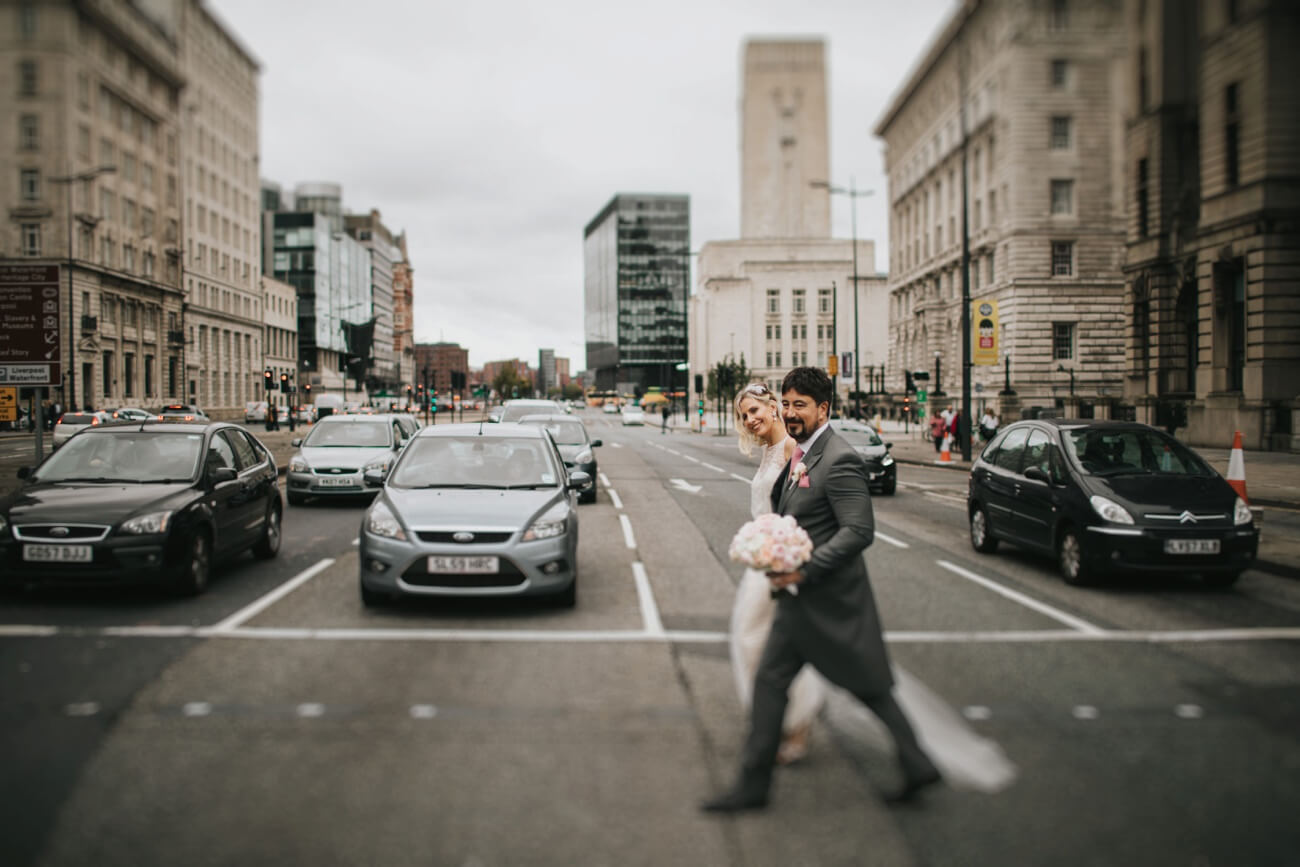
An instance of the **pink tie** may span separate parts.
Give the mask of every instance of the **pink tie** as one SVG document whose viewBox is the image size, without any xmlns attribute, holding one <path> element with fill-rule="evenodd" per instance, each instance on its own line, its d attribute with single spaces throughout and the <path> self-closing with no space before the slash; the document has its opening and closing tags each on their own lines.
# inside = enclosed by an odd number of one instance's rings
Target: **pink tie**
<svg viewBox="0 0 1300 867">
<path fill-rule="evenodd" d="M 797 447 L 792 454 L 790 466 L 790 476 L 793 477 L 795 469 L 801 461 L 805 453 L 801 447 Z"/>
</svg>

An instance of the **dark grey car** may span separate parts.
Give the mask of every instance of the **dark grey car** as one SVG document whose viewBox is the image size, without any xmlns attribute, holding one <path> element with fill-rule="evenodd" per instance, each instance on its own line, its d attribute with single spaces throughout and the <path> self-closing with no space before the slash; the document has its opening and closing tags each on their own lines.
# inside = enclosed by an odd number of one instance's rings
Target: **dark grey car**
<svg viewBox="0 0 1300 867">
<path fill-rule="evenodd" d="M 593 449 L 602 445 L 601 439 L 591 439 L 584 423 L 572 415 L 551 414 L 547 415 L 528 415 L 520 419 L 520 423 L 539 425 L 549 433 L 556 444 L 569 472 L 579 471 L 588 475 L 592 481 L 580 492 L 579 503 L 590 503 L 596 500 L 596 476 L 599 469 Z"/>
</svg>

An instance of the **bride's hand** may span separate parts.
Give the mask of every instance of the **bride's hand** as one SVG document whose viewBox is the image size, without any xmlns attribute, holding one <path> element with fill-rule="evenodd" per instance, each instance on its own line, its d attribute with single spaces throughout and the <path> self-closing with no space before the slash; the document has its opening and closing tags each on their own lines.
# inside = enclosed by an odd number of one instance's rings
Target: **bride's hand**
<svg viewBox="0 0 1300 867">
<path fill-rule="evenodd" d="M 768 572 L 767 576 L 774 589 L 782 589 L 790 585 L 801 583 L 804 577 L 801 571 L 797 570 L 796 571 L 785 573 L 776 573 Z"/>
</svg>

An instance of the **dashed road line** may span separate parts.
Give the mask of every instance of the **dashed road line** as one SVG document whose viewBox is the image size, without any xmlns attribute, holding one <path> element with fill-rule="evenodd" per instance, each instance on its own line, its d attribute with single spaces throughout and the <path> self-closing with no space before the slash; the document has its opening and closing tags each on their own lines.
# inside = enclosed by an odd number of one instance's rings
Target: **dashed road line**
<svg viewBox="0 0 1300 867">
<path fill-rule="evenodd" d="M 701 462 L 701 466 L 719 473 L 726 473 L 727 471 L 719 467 L 713 465 L 706 462 Z"/>
<path fill-rule="evenodd" d="M 604 472 L 597 472 L 602 485 L 607 488 L 611 486 L 610 480 L 605 474 Z"/>
<path fill-rule="evenodd" d="M 621 511 L 623 509 L 623 505 L 621 499 L 616 491 L 611 488 L 607 488 L 606 492 L 615 508 Z"/>
<path fill-rule="evenodd" d="M 699 459 L 690 455 L 682 454 L 679 456 L 684 459 L 698 464 L 702 463 Z"/>
<path fill-rule="evenodd" d="M 945 560 L 940 560 L 936 563 L 943 568 L 1031 609 L 1082 632 L 1092 634 L 1100 634 L 1104 632 L 1102 628 L 998 583 Z"/>
<path fill-rule="evenodd" d="M 742 482 L 746 484 L 752 484 L 752 479 L 747 478 L 739 475 L 735 473 L 729 473 L 730 477 L 738 481 Z"/>
<path fill-rule="evenodd" d="M 79 702 L 71 703 L 65 706 L 64 711 L 67 716 L 76 717 L 86 717 L 93 716 L 99 713 L 100 709 L 100 705 L 96 702 L 92 701 Z"/>
<path fill-rule="evenodd" d="M 623 447 L 621 443 L 611 441 L 610 443 L 611 447 L 616 448 L 621 448 Z"/>
<path fill-rule="evenodd" d="M 409 712 L 410 718 L 417 719 L 434 719 L 437 715 L 437 707 L 430 704 L 416 704 L 409 707 Z"/>
<path fill-rule="evenodd" d="M 619 518 L 627 549 L 636 549 L 636 544 L 630 520 L 626 514 L 619 514 Z"/>
<path fill-rule="evenodd" d="M 968 504 L 965 499 L 949 495 L 939 494 L 932 491 L 924 491 L 925 495 L 936 500 L 942 501 L 946 505 L 958 506 L 963 508 Z"/>
<path fill-rule="evenodd" d="M 1080 720 L 1094 720 L 1099 718 L 1100 714 L 1099 710 L 1095 706 L 1087 705 L 1080 705 L 1074 707 L 1071 712 L 1073 717 Z"/>
<path fill-rule="evenodd" d="M 643 564 L 639 561 L 634 561 L 632 565 L 633 574 L 642 615 L 644 632 L 647 636 L 664 636 L 664 629 L 650 583 Z"/>
<path fill-rule="evenodd" d="M 910 548 L 910 544 L 900 540 L 889 535 L 876 530 L 873 536 L 899 548 L 905 549 Z"/>
</svg>

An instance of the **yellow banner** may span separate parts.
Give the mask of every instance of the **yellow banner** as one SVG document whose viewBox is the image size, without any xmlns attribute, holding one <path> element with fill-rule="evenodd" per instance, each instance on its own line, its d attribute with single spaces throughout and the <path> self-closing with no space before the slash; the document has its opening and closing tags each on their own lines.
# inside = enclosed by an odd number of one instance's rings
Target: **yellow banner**
<svg viewBox="0 0 1300 867">
<path fill-rule="evenodd" d="M 972 363 L 976 365 L 995 365 L 999 362 L 997 301 L 990 299 L 972 301 Z"/>
</svg>

